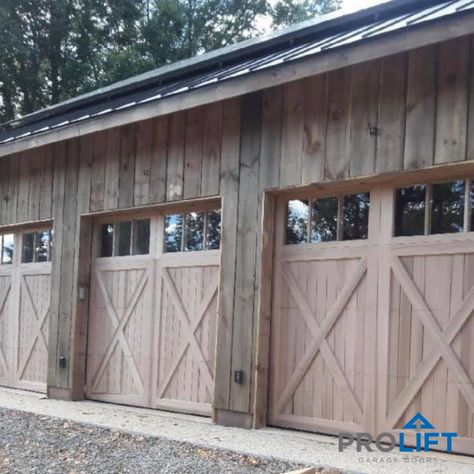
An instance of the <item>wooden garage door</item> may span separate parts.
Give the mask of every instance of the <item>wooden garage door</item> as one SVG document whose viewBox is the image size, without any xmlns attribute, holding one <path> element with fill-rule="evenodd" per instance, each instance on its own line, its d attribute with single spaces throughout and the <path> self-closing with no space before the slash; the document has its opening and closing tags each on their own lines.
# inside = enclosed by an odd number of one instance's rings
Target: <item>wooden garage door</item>
<svg viewBox="0 0 474 474">
<path fill-rule="evenodd" d="M 474 359 L 472 349 L 474 337 L 474 241 L 470 180 L 460 179 L 439 183 L 425 183 L 401 187 L 387 185 L 338 196 L 311 197 L 279 202 L 275 259 L 272 331 L 270 407 L 269 420 L 271 424 L 330 433 L 345 431 L 365 431 L 373 433 L 398 430 L 419 411 L 440 431 L 455 431 L 460 435 L 453 444 L 457 451 L 474 453 Z M 354 197 L 366 192 L 363 203 L 354 204 Z M 368 202 L 369 215 L 361 219 L 361 209 Z"/>
<path fill-rule="evenodd" d="M 49 229 L 39 229 L 20 233 L 0 235 L 1 258 L 0 277 L 0 384 L 7 386 L 45 392 L 46 388 L 48 348 L 48 339 L 51 273 L 51 254 L 52 234 Z"/>
<path fill-rule="evenodd" d="M 214 383 L 214 363 L 220 240 L 220 210 L 208 209 L 125 221 L 102 223 L 97 227 L 102 241 L 98 246 L 102 254 L 93 264 L 91 286 L 92 290 L 89 328 L 86 393 L 89 398 L 134 405 L 210 415 Z"/>
<path fill-rule="evenodd" d="M 373 339 L 375 294 L 372 288 L 377 280 L 377 266 L 372 264 L 377 251 L 376 232 L 374 221 L 375 210 L 373 193 L 355 193 L 350 195 L 329 197 L 315 200 L 310 197 L 280 202 L 278 212 L 275 262 L 271 357 L 270 424 L 333 433 L 341 431 L 370 431 L 373 399 L 373 378 L 366 375 L 373 372 L 375 357 Z"/>
</svg>

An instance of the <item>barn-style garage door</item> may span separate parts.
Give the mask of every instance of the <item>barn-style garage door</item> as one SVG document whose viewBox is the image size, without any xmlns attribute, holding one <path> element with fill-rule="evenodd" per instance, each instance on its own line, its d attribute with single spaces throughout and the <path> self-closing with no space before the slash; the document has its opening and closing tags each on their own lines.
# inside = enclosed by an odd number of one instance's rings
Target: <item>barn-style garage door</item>
<svg viewBox="0 0 474 474">
<path fill-rule="evenodd" d="M 474 226 L 471 199 L 471 180 L 458 179 L 452 181 L 359 189 L 340 195 L 306 196 L 301 199 L 281 199 L 278 207 L 275 257 L 272 329 L 270 405 L 269 420 L 270 424 L 329 433 L 398 431 L 418 411 L 429 419 L 438 431 L 456 431 L 460 436 L 454 443 L 456 451 L 474 452 L 474 290 Z"/>
<path fill-rule="evenodd" d="M 44 228 L 15 233 L 0 233 L 0 384 L 5 386 L 45 392 L 46 387 L 48 348 L 48 331 L 49 319 L 52 231 Z"/>
<path fill-rule="evenodd" d="M 99 224 L 98 258 L 93 263 L 91 286 L 92 290 L 89 328 L 86 394 L 89 398 L 127 404 L 210 415 L 214 382 L 214 366 L 220 235 L 220 210 L 209 208 L 204 210 L 104 223 Z"/>
</svg>

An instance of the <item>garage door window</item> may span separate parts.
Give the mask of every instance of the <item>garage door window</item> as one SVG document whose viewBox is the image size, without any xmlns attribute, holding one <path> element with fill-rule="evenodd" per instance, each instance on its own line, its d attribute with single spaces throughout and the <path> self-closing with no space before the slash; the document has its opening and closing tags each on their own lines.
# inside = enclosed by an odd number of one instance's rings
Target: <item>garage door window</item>
<svg viewBox="0 0 474 474">
<path fill-rule="evenodd" d="M 150 219 L 133 220 L 129 220 L 103 224 L 101 228 L 101 257 L 140 255 L 145 255 L 149 253 L 150 237 Z"/>
<path fill-rule="evenodd" d="M 22 234 L 22 250 L 21 259 L 22 263 L 32 263 L 47 262 L 51 261 L 52 247 L 52 240 L 53 234 L 51 229 L 43 229 L 32 232 L 26 232 Z"/>
<path fill-rule="evenodd" d="M 465 217 L 465 204 L 469 187 L 463 179 L 454 181 L 431 184 L 423 184 L 397 189 L 395 201 L 395 236 L 410 236 L 434 234 L 457 233 L 466 230 L 472 230 L 472 223 L 470 229 L 464 221 Z"/>
<path fill-rule="evenodd" d="M 356 240 L 368 238 L 368 222 L 370 203 L 370 193 L 357 193 L 348 195 L 328 197 L 311 200 L 289 200 L 287 207 L 286 234 L 286 244 L 316 243 L 343 240 Z"/>
<path fill-rule="evenodd" d="M 165 216 L 165 224 L 164 251 L 168 253 L 185 251 L 184 252 L 208 250 L 216 250 L 220 248 L 221 228 L 221 210 L 212 210 L 205 212 L 191 212 L 183 214 L 169 214 Z"/>
<path fill-rule="evenodd" d="M 5 265 L 12 264 L 13 260 L 14 246 L 14 234 L 4 234 L 0 236 L 0 252 L 1 250 L 0 259 L 0 264 Z"/>
</svg>

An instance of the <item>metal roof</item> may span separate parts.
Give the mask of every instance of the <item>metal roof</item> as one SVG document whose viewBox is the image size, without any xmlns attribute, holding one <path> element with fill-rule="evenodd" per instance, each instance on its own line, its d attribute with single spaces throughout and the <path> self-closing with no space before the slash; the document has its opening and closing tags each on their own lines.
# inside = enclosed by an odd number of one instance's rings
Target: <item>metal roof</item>
<svg viewBox="0 0 474 474">
<path fill-rule="evenodd" d="M 31 136 L 44 133 L 91 119 L 181 94 L 261 71 L 296 62 L 340 48 L 375 39 L 387 34 L 409 29 L 474 10 L 474 0 L 429 1 L 393 0 L 392 2 L 348 15 L 334 14 L 322 17 L 317 21 L 304 22 L 279 33 L 255 40 L 251 40 L 155 70 L 78 97 L 34 113 L 4 125 L 0 135 L 0 145 Z"/>
</svg>

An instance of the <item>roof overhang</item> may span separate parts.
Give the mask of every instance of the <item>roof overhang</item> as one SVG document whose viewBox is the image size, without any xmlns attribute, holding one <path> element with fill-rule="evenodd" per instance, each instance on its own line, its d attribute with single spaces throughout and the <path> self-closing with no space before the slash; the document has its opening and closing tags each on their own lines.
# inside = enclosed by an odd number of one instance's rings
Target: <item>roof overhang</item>
<svg viewBox="0 0 474 474">
<path fill-rule="evenodd" d="M 394 32 L 378 38 L 357 43 L 308 58 L 295 63 L 279 65 L 271 69 L 253 73 L 249 76 L 239 77 L 221 83 L 162 99 L 157 102 L 153 102 L 79 123 L 66 126 L 56 130 L 15 140 L 11 143 L 0 145 L 0 157 L 60 141 L 127 124 L 239 96 L 315 75 L 383 57 L 474 33 L 474 12 L 467 12 L 464 16 L 450 17 L 438 22 L 425 24 L 407 31 Z"/>
</svg>

